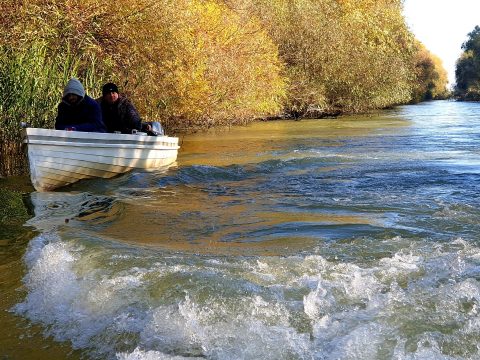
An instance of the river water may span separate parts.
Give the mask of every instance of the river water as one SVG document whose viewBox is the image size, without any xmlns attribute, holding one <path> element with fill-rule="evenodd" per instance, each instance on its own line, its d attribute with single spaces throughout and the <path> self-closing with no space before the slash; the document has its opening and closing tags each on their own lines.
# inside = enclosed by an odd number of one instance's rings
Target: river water
<svg viewBox="0 0 480 360">
<path fill-rule="evenodd" d="M 7 356 L 14 358 L 34 347 L 43 349 L 38 358 L 68 358 L 153 359 L 480 359 L 480 104 L 442 101 L 400 107 L 369 116 L 332 119 L 271 122 L 184 137 L 176 165 L 158 172 L 135 172 L 113 179 L 84 181 L 61 191 L 30 194 L 35 214 L 25 225 L 33 235 L 16 250 L 19 266 L 6 266 L 9 290 L 22 286 L 11 301 L 6 318 L 15 325 L 15 341 L 10 341 Z"/>
</svg>

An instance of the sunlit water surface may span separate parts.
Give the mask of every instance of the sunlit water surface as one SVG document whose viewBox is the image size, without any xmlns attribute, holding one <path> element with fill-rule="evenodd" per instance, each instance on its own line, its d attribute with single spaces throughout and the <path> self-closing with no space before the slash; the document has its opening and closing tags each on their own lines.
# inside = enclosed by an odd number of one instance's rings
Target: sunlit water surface
<svg viewBox="0 0 480 360">
<path fill-rule="evenodd" d="M 84 181 L 62 191 L 30 194 L 36 215 L 28 223 L 40 232 L 30 243 L 24 256 L 26 295 L 10 311 L 44 329 L 44 336 L 77 349 L 87 358 L 150 359 L 208 358 L 213 359 L 480 359 L 480 202 L 480 104 L 433 102 L 415 106 L 405 106 L 366 117 L 257 123 L 251 126 L 184 137 L 177 164 L 164 171 L 134 172 L 115 179 Z"/>
</svg>

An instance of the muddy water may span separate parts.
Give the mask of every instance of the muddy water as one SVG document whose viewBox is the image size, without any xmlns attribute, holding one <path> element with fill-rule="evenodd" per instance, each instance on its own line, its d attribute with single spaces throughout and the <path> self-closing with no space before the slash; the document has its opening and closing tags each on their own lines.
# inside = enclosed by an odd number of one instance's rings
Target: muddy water
<svg viewBox="0 0 480 360">
<path fill-rule="evenodd" d="M 479 357 L 480 247 L 480 209 L 479 104 L 432 102 L 414 106 L 406 106 L 368 116 L 335 119 L 257 123 L 251 126 L 184 137 L 177 163 L 163 171 L 130 173 L 116 179 L 86 181 L 52 193 L 31 193 L 34 216 L 28 220 L 17 249 L 2 261 L 2 284 L 10 295 L 7 332 L 15 331 L 16 342 L 9 342 L 7 356 L 14 357 L 34 347 L 48 349 L 37 358 L 51 358 L 49 351 L 57 352 L 56 358 L 69 357 L 136 359 L 142 358 L 275 359 L 471 359 Z M 23 283 L 22 292 L 13 292 Z"/>
</svg>

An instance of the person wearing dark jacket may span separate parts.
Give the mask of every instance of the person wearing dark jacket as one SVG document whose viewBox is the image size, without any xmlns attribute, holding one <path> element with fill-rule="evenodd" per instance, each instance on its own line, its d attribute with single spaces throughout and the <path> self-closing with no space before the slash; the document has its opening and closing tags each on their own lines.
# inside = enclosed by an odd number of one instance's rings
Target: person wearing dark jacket
<svg viewBox="0 0 480 360">
<path fill-rule="evenodd" d="M 104 122 L 108 132 L 120 132 L 126 134 L 131 134 L 133 130 L 141 131 L 142 127 L 142 124 L 140 116 L 138 112 L 130 100 L 124 95 L 119 93 L 118 87 L 113 83 L 106 83 L 102 89 L 102 97 L 98 98 L 97 101 L 100 105 Z"/>
<path fill-rule="evenodd" d="M 80 81 L 72 77 L 68 82 L 65 87 L 63 94 L 62 102 L 58 106 L 58 111 L 55 123 L 55 129 L 60 130 L 70 130 L 88 132 L 106 132 L 106 128 L 102 119 L 102 113 L 100 107 L 95 100 L 86 95 L 83 87 Z"/>
</svg>

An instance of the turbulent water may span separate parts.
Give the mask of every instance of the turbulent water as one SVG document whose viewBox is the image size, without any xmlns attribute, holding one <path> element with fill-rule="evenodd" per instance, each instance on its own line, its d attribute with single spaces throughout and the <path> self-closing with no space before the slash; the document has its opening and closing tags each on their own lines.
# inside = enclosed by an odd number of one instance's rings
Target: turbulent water
<svg viewBox="0 0 480 360">
<path fill-rule="evenodd" d="M 43 329 L 43 336 L 81 351 L 84 358 L 124 359 L 480 359 L 480 201 L 480 104 L 434 102 L 402 107 L 366 117 L 260 123 L 248 127 L 185 137 L 176 165 L 158 172 L 134 172 L 115 179 L 83 181 L 63 191 L 30 194 L 36 215 L 27 223 L 40 232 L 29 244 L 23 257 L 25 296 L 9 311 Z"/>
</svg>

